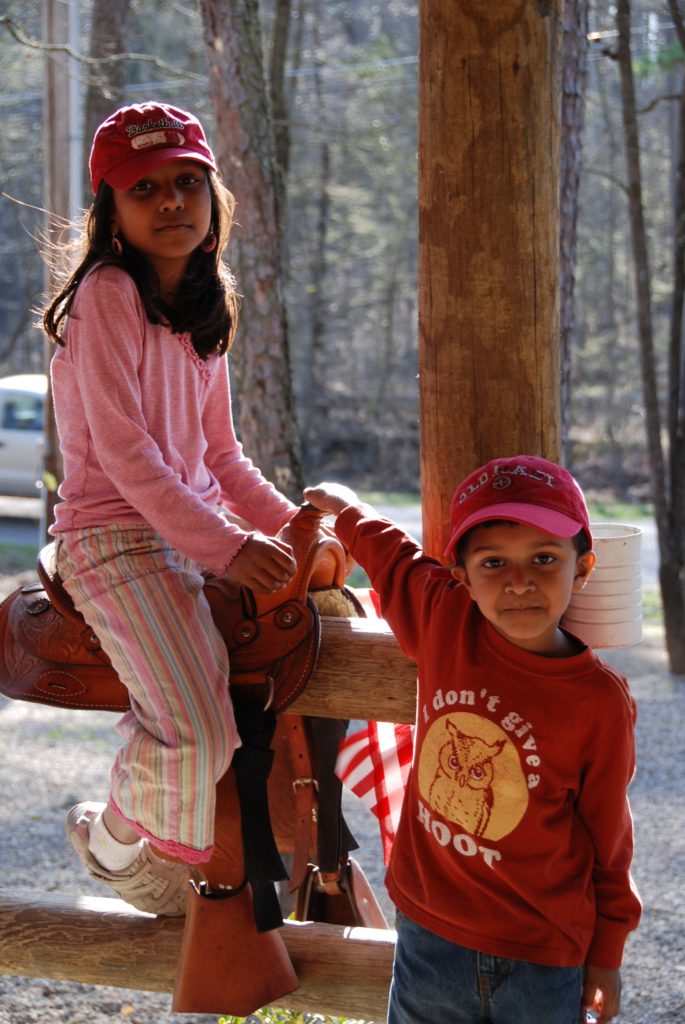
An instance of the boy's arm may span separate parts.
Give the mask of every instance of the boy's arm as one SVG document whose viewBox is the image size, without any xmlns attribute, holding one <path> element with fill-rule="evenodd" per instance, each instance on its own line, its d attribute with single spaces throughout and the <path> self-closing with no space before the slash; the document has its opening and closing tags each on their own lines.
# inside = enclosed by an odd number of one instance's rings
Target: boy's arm
<svg viewBox="0 0 685 1024">
<path fill-rule="evenodd" d="M 586 964 L 582 1003 L 584 1010 L 593 1010 L 597 1017 L 598 1024 L 606 1024 L 620 1012 L 621 994 L 621 977 L 618 969 L 596 967 Z"/>
<path fill-rule="evenodd" d="M 391 627 L 403 651 L 416 661 L 421 639 L 430 623 L 434 602 L 446 581 L 442 578 L 436 580 L 436 588 L 430 585 L 440 567 L 435 561 L 425 556 L 418 543 L 395 524 L 379 515 L 373 507 L 363 503 L 353 491 L 342 485 L 325 483 L 304 490 L 304 498 L 318 508 L 336 515 L 335 532 L 343 544 L 368 575 L 372 586 L 380 598 L 382 616 Z M 447 581 L 453 582 L 447 573 Z"/>
<path fill-rule="evenodd" d="M 576 811 L 591 835 L 595 849 L 593 878 L 596 906 L 595 932 L 586 960 L 588 971 L 609 973 L 619 968 L 627 935 L 638 926 L 641 914 L 641 904 L 630 875 L 633 846 L 633 825 L 628 799 L 628 787 L 635 771 L 635 747 L 634 730 L 636 707 L 623 678 L 616 677 L 614 693 L 606 690 L 603 699 L 603 717 L 609 728 L 595 730 L 595 747 L 589 750 L 581 789 L 576 802 Z"/>
</svg>

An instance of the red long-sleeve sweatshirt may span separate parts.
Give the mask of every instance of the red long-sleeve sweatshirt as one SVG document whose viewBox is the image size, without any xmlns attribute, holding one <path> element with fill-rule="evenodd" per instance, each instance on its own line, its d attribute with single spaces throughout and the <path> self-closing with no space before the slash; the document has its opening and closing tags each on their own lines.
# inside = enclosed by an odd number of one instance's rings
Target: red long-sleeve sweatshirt
<svg viewBox="0 0 685 1024">
<path fill-rule="evenodd" d="M 642 908 L 629 874 L 634 837 L 626 790 L 634 771 L 634 725 L 637 711 L 625 679 L 586 648 L 569 658 L 553 659 L 523 651 L 497 633 L 481 614 L 465 589 L 392 523 L 350 506 L 337 518 L 336 533 L 367 572 L 380 597 L 382 612 L 406 654 L 418 662 L 418 697 L 414 761 L 387 876 L 387 888 L 396 906 L 411 919 L 444 938 L 481 952 L 553 966 L 620 966 L 627 934 L 637 926 Z"/>
</svg>

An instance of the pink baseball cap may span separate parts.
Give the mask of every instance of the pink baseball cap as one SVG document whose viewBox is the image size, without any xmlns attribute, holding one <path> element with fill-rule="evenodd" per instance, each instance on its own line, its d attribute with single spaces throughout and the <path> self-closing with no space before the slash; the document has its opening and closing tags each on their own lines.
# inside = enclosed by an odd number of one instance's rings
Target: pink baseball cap
<svg viewBox="0 0 685 1024">
<path fill-rule="evenodd" d="M 561 467 L 540 457 L 521 455 L 495 459 L 471 473 L 458 487 L 452 499 L 450 520 L 451 536 L 444 554 L 445 559 L 454 559 L 459 540 L 469 529 L 488 520 L 501 519 L 526 524 L 558 537 L 572 537 L 583 528 L 592 544 L 588 511 L 582 491 L 572 475 Z"/>
<path fill-rule="evenodd" d="M 161 163 L 175 159 L 188 159 L 197 161 L 217 172 L 216 162 L 199 121 L 191 113 L 169 105 L 149 102 L 120 108 L 102 123 L 95 132 L 90 154 L 89 165 L 92 189 L 96 194 L 102 179 L 115 189 L 129 188 Z"/>
</svg>

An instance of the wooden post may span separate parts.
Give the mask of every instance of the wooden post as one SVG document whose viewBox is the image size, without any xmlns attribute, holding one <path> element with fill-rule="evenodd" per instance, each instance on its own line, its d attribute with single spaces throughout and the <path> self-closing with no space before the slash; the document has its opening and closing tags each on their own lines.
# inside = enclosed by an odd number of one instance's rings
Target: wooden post
<svg viewBox="0 0 685 1024">
<path fill-rule="evenodd" d="M 439 558 L 446 544 L 450 495 L 461 478 L 492 457 L 528 452 L 558 460 L 560 450 L 558 303 L 558 135 L 560 112 L 561 0 L 459 0 L 422 0 L 420 5 L 419 200 L 419 310 L 422 470 L 425 549 Z"/>
</svg>

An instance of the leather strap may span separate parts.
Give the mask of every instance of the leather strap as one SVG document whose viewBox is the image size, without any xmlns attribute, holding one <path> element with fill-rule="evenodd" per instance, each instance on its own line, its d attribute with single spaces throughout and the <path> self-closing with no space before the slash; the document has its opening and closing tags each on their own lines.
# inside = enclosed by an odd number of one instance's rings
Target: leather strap
<svg viewBox="0 0 685 1024">
<path fill-rule="evenodd" d="M 252 888 L 255 918 L 258 932 L 263 932 L 282 926 L 282 914 L 274 883 L 285 880 L 288 876 L 275 843 L 268 811 L 267 783 L 273 760 L 273 751 L 270 746 L 276 723 L 274 712 L 249 701 L 235 701 L 236 720 L 243 745 L 235 751 L 233 759 L 240 807 L 240 818 L 245 864 L 245 875 Z"/>
<path fill-rule="evenodd" d="M 293 776 L 292 784 L 295 806 L 294 842 L 289 890 L 293 892 L 302 885 L 305 879 L 310 855 L 310 841 L 312 833 L 312 826 L 317 824 L 319 811 L 318 782 L 314 775 L 305 723 L 301 716 L 286 713 L 281 716 L 282 725 L 286 732 L 289 745 Z"/>
<path fill-rule="evenodd" d="M 316 761 L 316 776 L 319 781 L 319 802 L 317 848 L 317 863 L 322 872 L 335 872 L 340 863 L 358 844 L 349 830 L 342 814 L 342 784 L 334 771 L 340 742 L 345 737 L 348 724 L 347 720 L 312 717 L 309 721 Z"/>
</svg>

